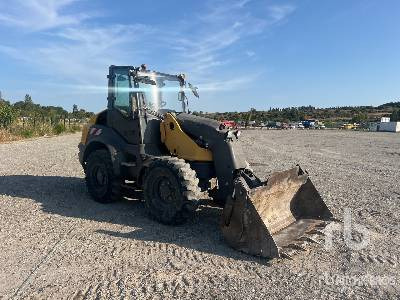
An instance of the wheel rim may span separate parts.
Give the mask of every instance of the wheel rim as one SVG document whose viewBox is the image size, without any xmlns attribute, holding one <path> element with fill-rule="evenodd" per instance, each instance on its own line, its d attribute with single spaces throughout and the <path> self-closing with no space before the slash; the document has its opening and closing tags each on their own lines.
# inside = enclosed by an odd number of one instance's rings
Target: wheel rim
<svg viewBox="0 0 400 300">
<path fill-rule="evenodd" d="M 161 208 L 165 211 L 169 211 L 170 208 L 179 209 L 181 202 L 180 196 L 179 187 L 175 181 L 171 178 L 165 174 L 161 175 L 161 174 L 153 179 L 152 185 L 152 201 L 155 206 Z"/>
<path fill-rule="evenodd" d="M 108 186 L 108 182 L 109 180 L 107 171 L 105 167 L 101 165 L 96 165 L 92 170 L 91 174 L 92 182 L 98 193 L 103 193 L 107 186 Z"/>
</svg>

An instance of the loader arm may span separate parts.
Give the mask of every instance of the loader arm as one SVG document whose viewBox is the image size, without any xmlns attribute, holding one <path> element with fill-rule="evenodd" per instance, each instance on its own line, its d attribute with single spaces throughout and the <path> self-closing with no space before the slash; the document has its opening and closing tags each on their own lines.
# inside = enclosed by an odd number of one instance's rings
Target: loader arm
<svg viewBox="0 0 400 300">
<path fill-rule="evenodd" d="M 165 144 L 171 154 L 189 161 L 194 161 L 209 162 L 213 160 L 212 152 L 208 149 L 204 148 L 200 146 L 191 138 L 183 131 L 177 120 L 171 113 L 167 113 L 164 118 L 164 119 L 160 124 L 161 141 Z"/>
<path fill-rule="evenodd" d="M 234 131 L 220 127 L 220 123 L 217 121 L 185 113 L 181 113 L 175 116 L 171 113 L 167 113 L 164 120 L 161 124 L 162 132 L 162 140 L 169 150 L 171 154 L 192 162 L 211 162 L 218 181 L 218 189 L 216 197 L 221 203 L 225 203 L 226 199 L 233 193 L 233 182 L 239 170 L 247 168 L 247 164 L 244 158 L 243 152 L 234 133 Z M 202 143 L 203 147 L 197 145 Z"/>
</svg>

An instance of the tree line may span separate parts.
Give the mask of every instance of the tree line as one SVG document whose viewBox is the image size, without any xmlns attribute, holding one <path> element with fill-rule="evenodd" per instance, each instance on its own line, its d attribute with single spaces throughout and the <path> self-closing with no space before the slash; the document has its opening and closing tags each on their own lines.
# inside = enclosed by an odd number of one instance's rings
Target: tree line
<svg viewBox="0 0 400 300">
<path fill-rule="evenodd" d="M 88 112 L 83 109 L 78 109 L 77 105 L 73 106 L 72 113 L 59 106 L 44 106 L 34 103 L 31 96 L 28 94 L 24 96 L 24 100 L 13 103 L 0 98 L 0 126 L 4 127 L 8 127 L 10 126 L 19 119 L 28 120 L 31 122 L 38 123 L 50 122 L 50 124 L 58 123 L 62 119 L 66 119 L 83 120 L 91 117 L 94 113 Z"/>
<path fill-rule="evenodd" d="M 78 109 L 78 105 L 74 105 L 71 113 L 59 106 L 44 106 L 33 102 L 31 95 L 25 95 L 24 100 L 13 103 L 4 99 L 0 98 L 0 141 L 17 139 L 21 137 L 28 137 L 49 135 L 58 134 L 65 132 L 75 132 L 80 130 L 82 123 L 95 114 L 88 112 L 83 109 Z"/>
<path fill-rule="evenodd" d="M 359 123 L 372 122 L 379 121 L 381 117 L 391 117 L 391 121 L 400 121 L 400 102 L 389 102 L 376 107 L 372 106 L 357 106 L 353 107 L 349 106 L 322 108 L 317 108 L 313 106 L 307 106 L 283 108 L 271 108 L 265 111 L 257 110 L 253 108 L 246 112 L 223 112 L 207 113 L 200 111 L 192 112 L 195 114 L 219 120 L 232 120 L 236 122 L 244 122 L 255 121 L 256 123 L 275 122 L 283 122 L 287 123 L 303 121 L 309 119 L 316 119 L 330 123 L 342 123 L 346 122 Z"/>
</svg>

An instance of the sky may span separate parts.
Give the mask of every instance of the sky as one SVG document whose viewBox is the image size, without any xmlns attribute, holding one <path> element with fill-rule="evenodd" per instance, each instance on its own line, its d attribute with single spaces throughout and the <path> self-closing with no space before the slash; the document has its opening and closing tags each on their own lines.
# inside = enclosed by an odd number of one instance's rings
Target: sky
<svg viewBox="0 0 400 300">
<path fill-rule="evenodd" d="M 4 98 L 13 102 L 21 100 L 29 93 L 37 104 L 61 106 L 71 111 L 73 104 L 91 111 L 99 111 L 106 107 L 106 92 L 108 65 L 138 65 L 145 63 L 149 69 L 175 74 L 185 73 L 188 81 L 199 87 L 200 99 L 191 98 L 189 104 L 193 111 L 246 111 L 250 109 L 265 110 L 269 108 L 310 105 L 321 107 L 356 105 L 377 105 L 387 102 L 400 100 L 400 0 L 324 0 L 274 1 L 270 0 L 190 1 L 166 0 L 155 1 L 49 0 L 0 0 L 0 90 Z"/>
</svg>

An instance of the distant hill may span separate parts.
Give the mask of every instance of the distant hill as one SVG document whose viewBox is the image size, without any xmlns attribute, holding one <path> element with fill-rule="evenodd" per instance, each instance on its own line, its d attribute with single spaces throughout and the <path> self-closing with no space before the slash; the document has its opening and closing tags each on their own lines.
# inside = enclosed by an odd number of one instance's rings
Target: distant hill
<svg viewBox="0 0 400 300">
<path fill-rule="evenodd" d="M 377 107 L 378 109 L 393 108 L 400 108 L 400 102 L 388 102 L 390 103 L 386 103 L 381 105 Z"/>
<path fill-rule="evenodd" d="M 237 122 L 242 122 L 255 121 L 259 123 L 272 121 L 279 122 L 295 122 L 310 119 L 316 119 L 321 120 L 332 126 L 339 125 L 348 122 L 364 123 L 378 121 L 382 117 L 390 117 L 394 120 L 398 120 L 400 113 L 400 102 L 389 102 L 376 107 L 372 106 L 347 106 L 341 107 L 319 108 L 308 106 L 281 108 L 271 108 L 266 111 L 261 111 L 253 109 L 246 112 L 217 112 L 213 113 L 193 112 L 194 114 L 203 116 L 218 120 L 233 120 Z"/>
</svg>

